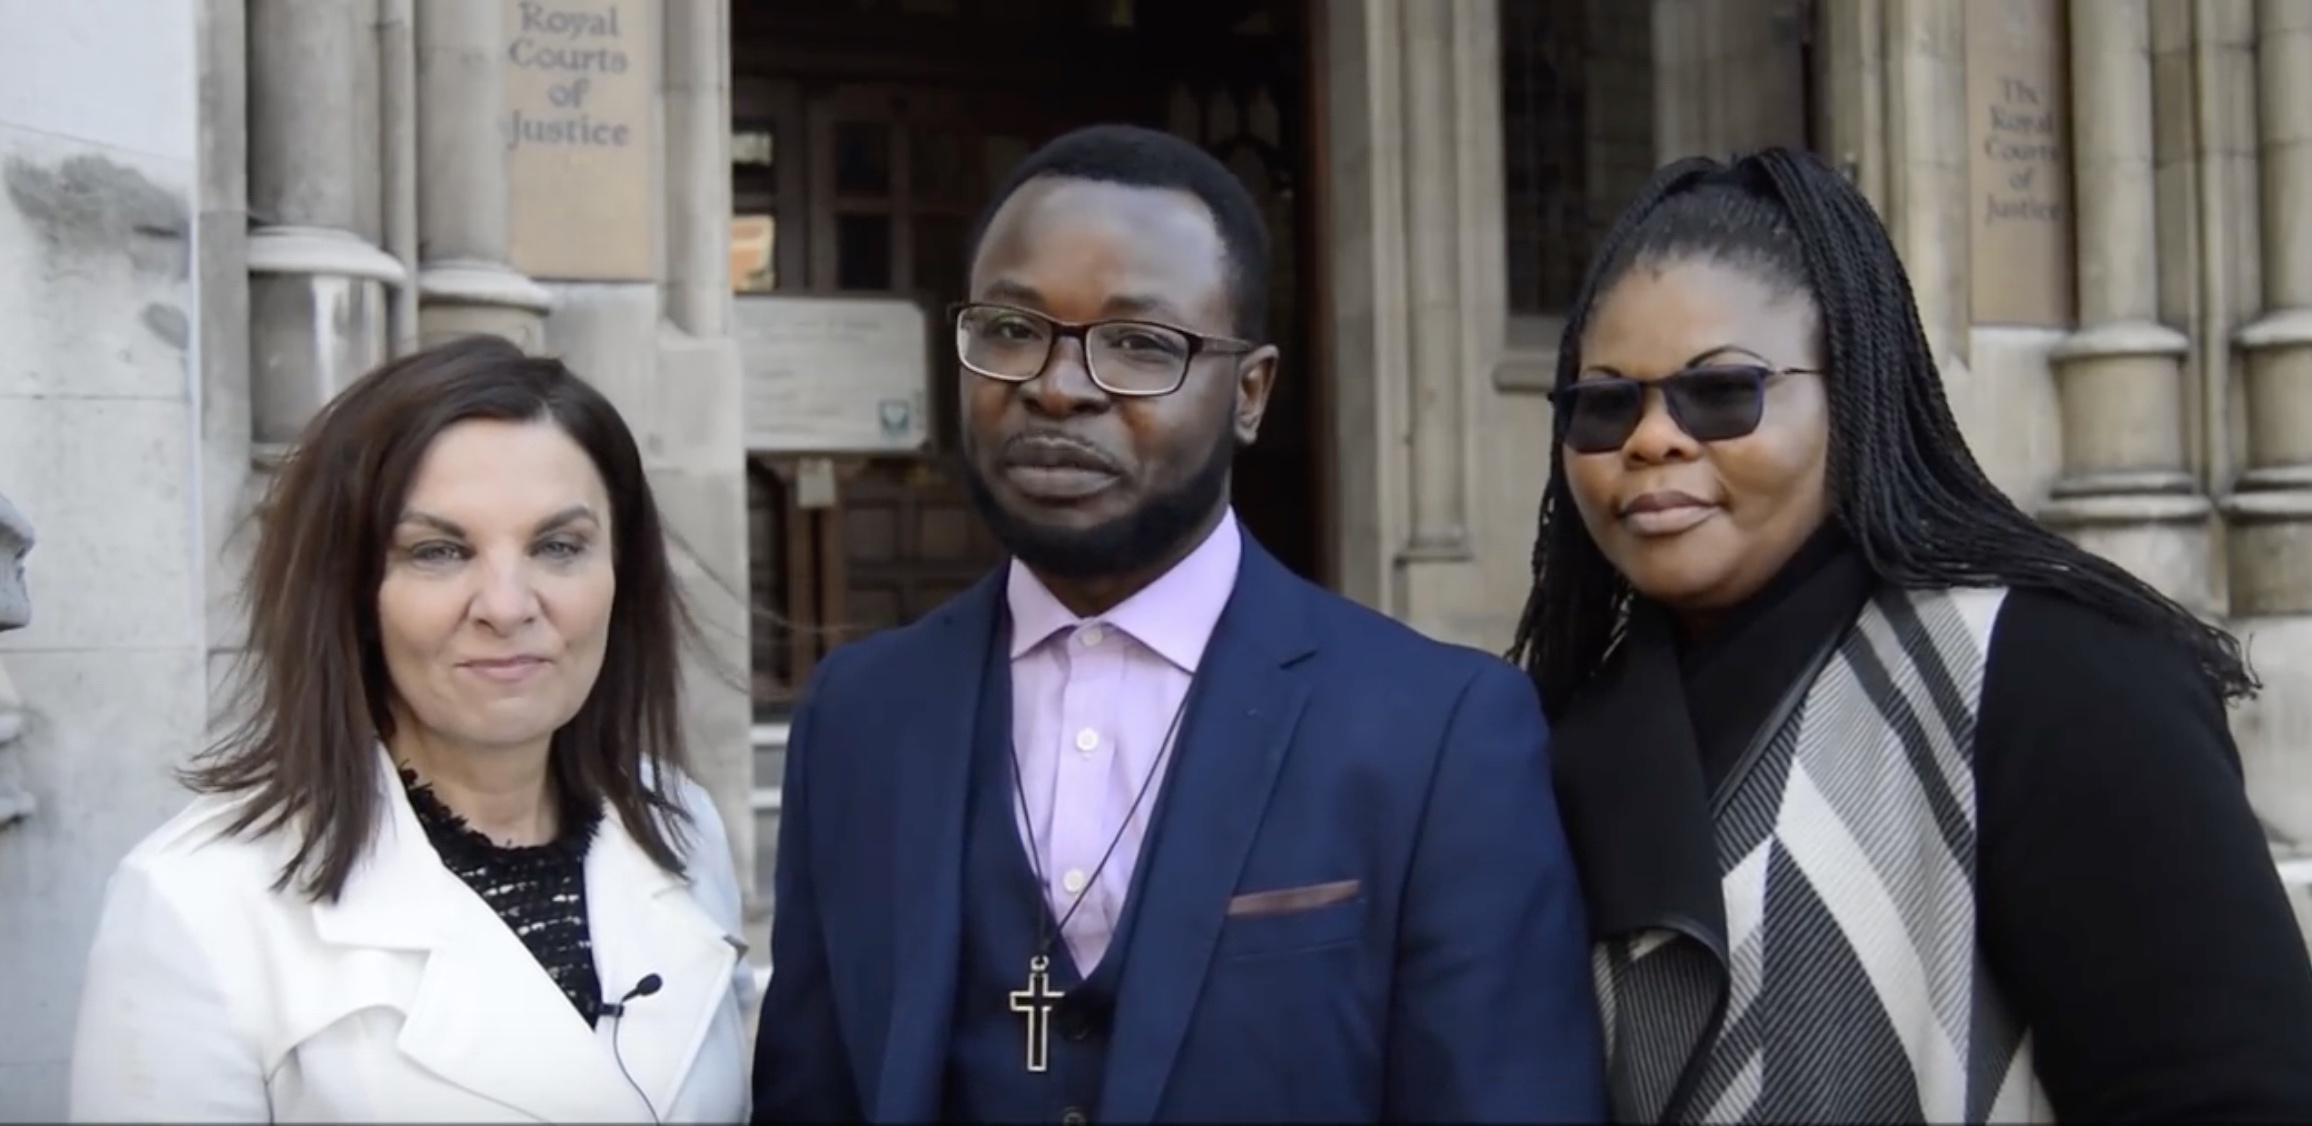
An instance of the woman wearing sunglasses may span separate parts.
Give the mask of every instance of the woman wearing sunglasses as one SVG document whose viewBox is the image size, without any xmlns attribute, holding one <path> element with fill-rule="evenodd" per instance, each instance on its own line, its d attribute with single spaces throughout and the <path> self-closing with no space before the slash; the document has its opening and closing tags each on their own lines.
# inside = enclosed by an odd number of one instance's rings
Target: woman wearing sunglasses
<svg viewBox="0 0 2312 1126">
<path fill-rule="evenodd" d="M 1866 200 L 1814 157 L 1773 149 L 1729 164 L 1694 159 L 1665 168 L 1607 236 L 1568 322 L 1554 395 L 1557 454 L 1542 503 L 1535 582 L 1513 654 L 1533 676 L 1551 721 L 1560 797 L 1588 896 L 1615 1116 L 1624 1121 L 2312 1120 L 2312 968 L 2244 789 L 2224 706 L 2255 687 L 2238 644 L 2119 569 L 2044 530 L 1984 478 L 1953 421 L 1900 261 Z"/>
</svg>

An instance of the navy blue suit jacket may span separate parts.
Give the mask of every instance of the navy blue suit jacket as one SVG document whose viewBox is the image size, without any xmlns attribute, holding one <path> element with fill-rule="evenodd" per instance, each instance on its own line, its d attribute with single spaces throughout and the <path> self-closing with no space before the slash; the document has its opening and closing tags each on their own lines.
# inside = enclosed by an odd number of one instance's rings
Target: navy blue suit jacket
<svg viewBox="0 0 2312 1126">
<path fill-rule="evenodd" d="M 1198 669 L 1154 851 L 1147 855 L 1095 1121 L 1601 1121 L 1605 1113 L 1602 1055 L 1582 900 L 1553 795 L 1544 721 L 1529 681 L 1493 656 L 1441 643 L 1299 579 L 1248 539 L 1236 586 Z M 926 1121 L 938 1118 L 957 981 L 969 758 L 990 634 L 1008 623 L 1001 569 L 917 623 L 836 650 L 820 668 L 794 721 L 786 768 L 769 985 L 763 1004 L 754 1075 L 754 1121 Z M 1357 880 L 1356 898 L 1295 913 L 1230 916 L 1233 896 Z"/>
</svg>

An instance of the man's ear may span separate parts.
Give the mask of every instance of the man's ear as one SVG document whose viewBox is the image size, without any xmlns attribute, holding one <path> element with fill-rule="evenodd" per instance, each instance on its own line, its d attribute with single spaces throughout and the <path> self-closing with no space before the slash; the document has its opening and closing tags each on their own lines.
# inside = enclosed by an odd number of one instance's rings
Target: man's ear
<svg viewBox="0 0 2312 1126">
<path fill-rule="evenodd" d="M 1238 445 L 1252 445 L 1256 440 L 1272 393 L 1280 352 L 1274 345 L 1264 345 L 1241 358 L 1237 374 L 1236 405 L 1233 427 Z"/>
</svg>

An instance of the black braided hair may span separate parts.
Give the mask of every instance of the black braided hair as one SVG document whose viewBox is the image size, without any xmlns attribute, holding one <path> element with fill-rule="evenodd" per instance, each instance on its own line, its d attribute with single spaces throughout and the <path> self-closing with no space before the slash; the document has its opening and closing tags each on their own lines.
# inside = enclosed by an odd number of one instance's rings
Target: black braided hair
<svg viewBox="0 0 2312 1126">
<path fill-rule="evenodd" d="M 1693 157 L 1660 170 L 1606 234 L 1573 304 L 1560 345 L 1556 383 L 1561 389 L 1577 377 L 1581 338 L 1598 296 L 1634 265 L 1709 259 L 1811 295 L 1820 314 L 1830 418 L 1828 484 L 1832 513 L 1880 580 L 1906 588 L 2007 586 L 2056 592 L 2172 639 L 2193 653 L 2209 681 L 2227 701 L 2251 695 L 2258 686 L 2234 636 L 2199 619 L 2122 568 L 2065 540 L 2024 513 L 1978 467 L 1951 412 L 1902 262 L 1871 205 L 1851 184 L 1813 154 L 1775 147 L 1727 162 Z M 1534 580 L 1509 656 L 1532 676 L 1549 717 L 1556 718 L 1619 641 L 1633 592 L 1591 539 L 1575 511 L 1564 475 L 1561 414 L 1532 560 Z"/>
</svg>

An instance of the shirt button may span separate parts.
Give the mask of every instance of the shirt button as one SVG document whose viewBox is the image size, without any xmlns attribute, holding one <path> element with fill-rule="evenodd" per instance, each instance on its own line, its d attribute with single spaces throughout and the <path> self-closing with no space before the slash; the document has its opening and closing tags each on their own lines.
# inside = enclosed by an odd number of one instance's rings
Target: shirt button
<svg viewBox="0 0 2312 1126">
<path fill-rule="evenodd" d="M 1070 869 L 1063 876 L 1063 886 L 1066 892 L 1072 895 L 1081 893 L 1088 883 L 1088 878 L 1085 872 L 1080 869 Z"/>
<path fill-rule="evenodd" d="M 1086 647 L 1094 647 L 1100 645 L 1106 636 L 1106 631 L 1100 625 L 1091 625 L 1080 630 L 1077 635 L 1082 645 Z"/>
<path fill-rule="evenodd" d="M 1075 744 L 1079 750 L 1087 752 L 1095 750 L 1100 745 L 1100 738 L 1097 732 L 1090 728 L 1083 728 L 1076 734 Z"/>
</svg>

